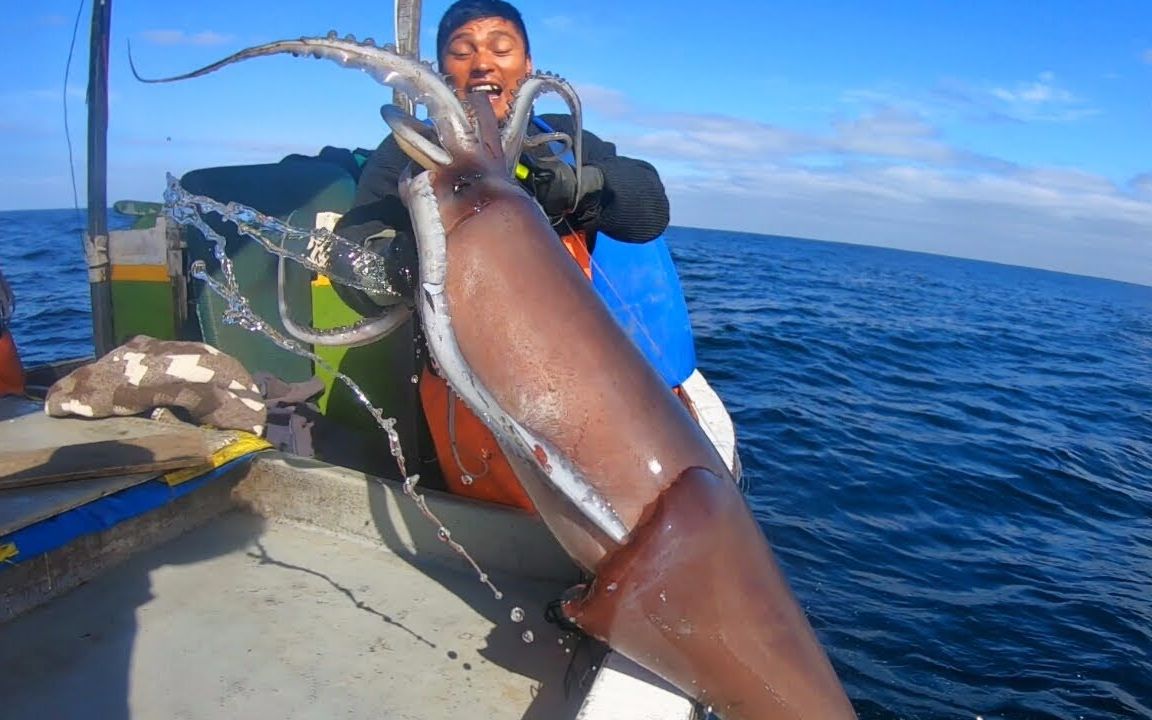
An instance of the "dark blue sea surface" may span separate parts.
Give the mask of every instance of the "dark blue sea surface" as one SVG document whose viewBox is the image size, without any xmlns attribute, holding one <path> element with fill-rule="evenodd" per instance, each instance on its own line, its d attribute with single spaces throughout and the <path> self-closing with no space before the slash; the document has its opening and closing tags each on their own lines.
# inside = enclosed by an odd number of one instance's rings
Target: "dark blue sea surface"
<svg viewBox="0 0 1152 720">
<path fill-rule="evenodd" d="M 0 211 L 0 269 L 17 295 L 13 330 L 24 364 L 29 366 L 59 360 L 91 356 L 93 352 L 90 298 L 83 244 L 87 214 L 78 210 L 51 210 L 47 211 Z M 109 229 L 131 228 L 132 219 L 109 210 Z"/>
<path fill-rule="evenodd" d="M 697 332 L 699 365 L 728 404 L 737 426 L 751 503 L 862 718 L 1007 719 L 1152 718 L 1152 288 L 1027 269 L 889 250 L 756 235 L 676 228 L 669 232 Z M 0 213 L 0 265 L 18 294 L 16 336 L 29 363 L 90 354 L 88 302 L 80 240 L 83 219 L 73 211 Z"/>
</svg>

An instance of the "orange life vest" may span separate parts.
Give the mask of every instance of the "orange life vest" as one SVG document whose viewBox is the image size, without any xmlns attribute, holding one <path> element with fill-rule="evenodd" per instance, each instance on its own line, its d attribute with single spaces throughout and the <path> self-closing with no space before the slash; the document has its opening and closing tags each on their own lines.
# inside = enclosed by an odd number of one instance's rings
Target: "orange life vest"
<svg viewBox="0 0 1152 720">
<path fill-rule="evenodd" d="M 488 427 L 468 409 L 460 398 L 452 393 L 444 380 L 425 367 L 420 382 L 420 397 L 443 477 L 450 493 L 534 511 L 534 506 L 520 484 Z M 584 232 L 579 230 L 560 238 L 587 277 L 591 280 L 591 259 Z"/>
<path fill-rule="evenodd" d="M 7 395 L 23 395 L 25 391 L 25 379 L 23 367 L 21 363 L 16 345 L 11 333 L 6 328 L 0 331 L 0 397 Z"/>
</svg>

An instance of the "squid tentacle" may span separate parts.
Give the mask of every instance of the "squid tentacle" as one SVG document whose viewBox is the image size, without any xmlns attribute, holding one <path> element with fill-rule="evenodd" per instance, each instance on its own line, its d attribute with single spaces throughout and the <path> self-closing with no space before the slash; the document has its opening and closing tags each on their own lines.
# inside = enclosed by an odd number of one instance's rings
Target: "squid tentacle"
<svg viewBox="0 0 1152 720">
<path fill-rule="evenodd" d="M 552 154 L 551 157 L 557 158 L 572 150 L 572 137 L 566 133 L 558 132 L 544 133 L 524 138 L 523 146 L 524 149 L 534 148 L 542 145 L 554 142 L 560 143 L 561 147 L 558 151 Z"/>
<path fill-rule="evenodd" d="M 505 157 L 510 174 L 519 159 L 525 140 L 527 127 L 531 114 L 532 107 L 537 97 L 546 92 L 555 92 L 564 99 L 572 115 L 574 128 L 572 136 L 573 154 L 577 161 L 575 165 L 577 188 L 581 183 L 582 137 L 582 119 L 581 104 L 578 96 L 570 84 L 558 76 L 548 73 L 537 73 L 526 79 L 518 88 L 511 112 L 501 134 Z"/>
<path fill-rule="evenodd" d="M 449 152 L 471 149 L 476 143 L 475 133 L 463 105 L 441 75 L 430 64 L 397 54 L 393 46 L 378 46 L 371 38 L 359 43 L 351 34 L 342 39 L 330 32 L 326 38 L 310 37 L 273 42 L 244 49 L 218 61 L 189 72 L 170 77 L 146 78 L 139 75 L 129 51 L 130 68 L 137 80 L 148 83 L 164 83 L 204 76 L 229 65 L 253 58 L 278 54 L 307 55 L 332 61 L 343 66 L 364 71 L 381 84 L 399 89 L 418 103 L 427 106 L 441 142 Z"/>
<path fill-rule="evenodd" d="M 426 169 L 432 169 L 452 164 L 453 158 L 449 152 L 433 142 L 430 136 L 435 131 L 399 107 L 392 105 L 383 105 L 380 110 L 381 115 L 392 131 L 403 152 Z"/>
</svg>

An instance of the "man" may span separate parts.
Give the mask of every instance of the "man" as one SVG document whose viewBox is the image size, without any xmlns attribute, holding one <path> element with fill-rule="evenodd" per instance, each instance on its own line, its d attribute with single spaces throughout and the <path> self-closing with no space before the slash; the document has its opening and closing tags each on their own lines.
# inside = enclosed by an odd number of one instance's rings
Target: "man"
<svg viewBox="0 0 1152 720">
<path fill-rule="evenodd" d="M 644 161 L 618 156 L 614 145 L 584 131 L 583 138 L 583 187 L 577 187 L 573 167 L 553 157 L 547 145 L 528 151 L 524 160 L 531 172 L 523 184 L 534 195 L 561 236 L 582 235 L 584 247 L 569 245 L 583 265 L 599 231 L 623 242 L 648 242 L 665 231 L 669 219 L 668 200 L 656 169 Z M 474 90 L 488 90 L 493 109 L 500 122 L 507 118 L 516 88 L 533 71 L 529 42 L 520 13 L 504 0 L 459 0 L 446 11 L 437 30 L 437 55 L 441 71 L 448 76 L 461 100 Z M 415 261 L 410 220 L 398 197 L 398 178 L 410 161 L 391 135 L 385 139 L 363 168 L 353 206 L 337 226 L 338 235 L 365 245 L 393 260 L 397 271 L 393 280 L 401 294 L 410 297 Z M 574 124 L 570 115 L 545 115 L 528 127 L 530 136 L 545 129 L 572 134 Z M 365 315 L 376 312 L 363 295 L 344 289 L 341 296 Z"/>
<path fill-rule="evenodd" d="M 600 231 L 622 242 L 643 243 L 661 236 L 669 223 L 668 199 L 656 170 L 644 161 L 617 156 L 614 145 L 584 131 L 581 182 L 577 187 L 575 170 L 545 146 L 528 150 L 522 159 L 530 171 L 523 183 L 540 205 L 576 261 L 591 278 L 590 254 Z M 520 13 L 504 0 L 458 0 L 443 14 L 437 33 L 437 59 L 461 100 L 476 91 L 487 92 L 495 114 L 502 123 L 508 118 L 517 87 L 533 72 L 529 41 Z M 398 179 L 410 162 L 391 135 L 384 140 L 362 170 L 353 206 L 335 227 L 340 236 L 370 248 L 389 259 L 395 296 L 374 296 L 337 285 L 341 298 L 364 315 L 376 314 L 382 304 L 411 301 L 416 270 L 416 254 L 410 219 L 399 198 Z M 456 399 L 442 380 L 425 367 L 418 390 L 445 484 L 456 494 L 531 509 L 531 505 L 487 428 Z M 531 124 L 527 133 L 562 132 L 571 135 L 575 129 L 570 115 L 544 115 Z"/>
</svg>

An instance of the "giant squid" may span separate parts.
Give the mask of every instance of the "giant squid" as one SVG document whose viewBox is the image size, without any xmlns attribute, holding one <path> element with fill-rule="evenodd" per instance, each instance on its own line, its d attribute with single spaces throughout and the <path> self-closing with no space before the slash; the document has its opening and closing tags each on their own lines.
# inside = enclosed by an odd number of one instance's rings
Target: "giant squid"
<svg viewBox="0 0 1152 720">
<path fill-rule="evenodd" d="M 249 48 L 195 71 L 158 82 L 199 76 L 244 59 L 281 53 L 309 55 L 362 70 L 427 107 L 429 125 L 390 105 L 381 113 L 414 165 L 401 181 L 401 196 L 413 220 L 419 260 L 416 304 L 434 366 L 454 391 L 490 427 L 544 521 L 568 554 L 593 578 L 570 592 L 562 606 L 567 620 L 668 681 L 725 720 L 835 719 L 856 717 L 836 675 L 730 472 L 704 432 L 620 327 L 556 235 L 540 207 L 514 179 L 534 101 L 543 91 L 557 92 L 570 107 L 576 131 L 569 140 L 577 158 L 581 157 L 581 104 L 570 84 L 549 73 L 532 74 L 520 86 L 507 121 L 500 127 L 486 96 L 479 93 L 462 100 L 432 66 L 374 44 L 335 36 L 283 40 Z"/>
</svg>

